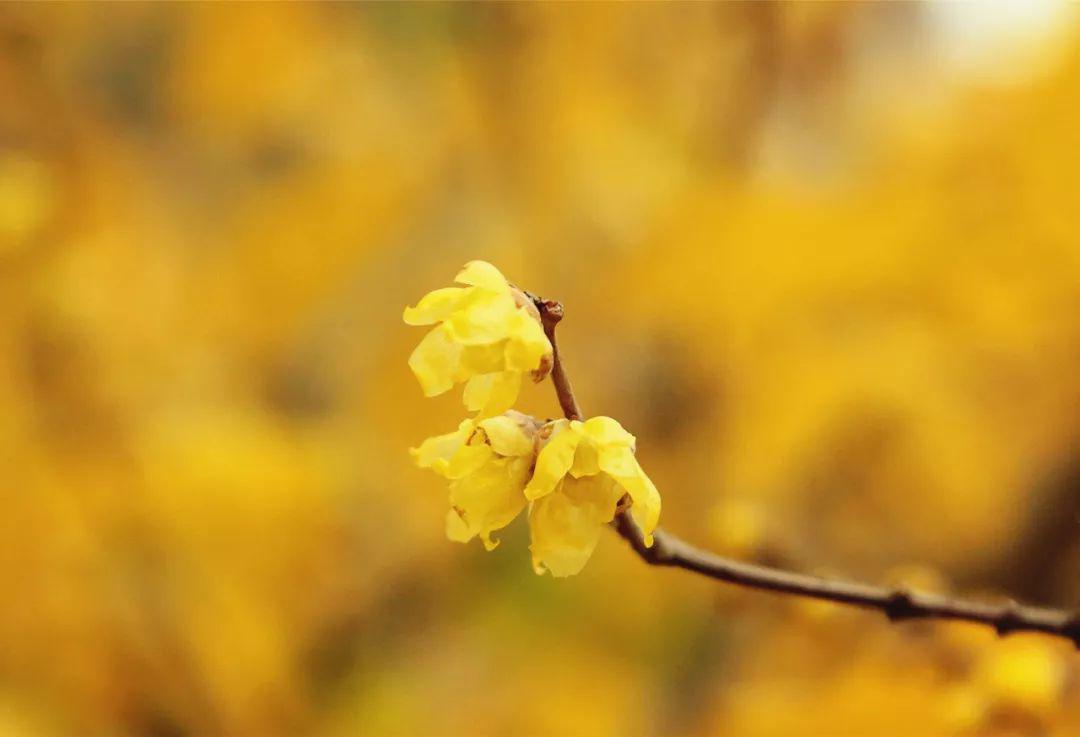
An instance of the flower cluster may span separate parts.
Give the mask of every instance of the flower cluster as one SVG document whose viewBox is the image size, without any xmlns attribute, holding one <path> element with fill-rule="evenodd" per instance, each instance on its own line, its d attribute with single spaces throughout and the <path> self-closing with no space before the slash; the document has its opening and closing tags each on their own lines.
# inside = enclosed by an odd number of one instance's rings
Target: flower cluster
<svg viewBox="0 0 1080 737">
<path fill-rule="evenodd" d="M 604 526 L 626 506 L 651 546 L 661 507 L 659 492 L 635 459 L 635 438 L 611 417 L 594 417 L 585 421 L 557 420 L 544 422 L 511 409 L 526 373 L 540 382 L 552 366 L 552 348 L 533 300 L 508 282 L 493 265 L 473 260 L 455 278 L 463 286 L 434 290 L 404 312 L 404 321 L 411 325 L 435 325 L 413 352 L 408 362 L 426 396 L 437 396 L 464 382 L 463 403 L 475 415 L 462 421 L 456 431 L 427 439 L 410 451 L 418 466 L 430 469 L 449 481 L 450 505 L 445 530 L 451 540 L 465 542 L 478 537 L 489 551 L 499 544 L 491 534 L 510 524 L 527 506 L 533 564 L 535 572 L 567 577 L 580 571 L 591 556 Z"/>
</svg>

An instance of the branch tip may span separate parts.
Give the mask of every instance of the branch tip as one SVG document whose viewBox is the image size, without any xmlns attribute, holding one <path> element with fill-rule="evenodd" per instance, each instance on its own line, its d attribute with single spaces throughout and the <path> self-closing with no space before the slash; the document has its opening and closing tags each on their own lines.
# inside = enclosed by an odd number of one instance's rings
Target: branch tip
<svg viewBox="0 0 1080 737">
<path fill-rule="evenodd" d="M 561 302 L 554 300 L 538 300 L 533 303 L 536 304 L 545 328 L 549 325 L 552 326 L 556 325 L 564 318 L 564 309 Z"/>
</svg>

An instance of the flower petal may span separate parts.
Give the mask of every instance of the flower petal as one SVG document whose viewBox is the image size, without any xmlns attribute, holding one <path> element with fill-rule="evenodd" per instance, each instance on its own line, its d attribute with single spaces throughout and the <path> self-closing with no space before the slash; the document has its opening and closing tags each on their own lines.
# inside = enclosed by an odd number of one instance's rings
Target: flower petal
<svg viewBox="0 0 1080 737">
<path fill-rule="evenodd" d="M 451 332 L 455 341 L 465 345 L 482 345 L 503 341 L 511 334 L 516 326 L 515 316 L 518 311 L 509 293 L 475 291 L 463 306 L 448 317 L 445 324 Z"/>
<path fill-rule="evenodd" d="M 403 321 L 410 325 L 429 325 L 444 320 L 453 312 L 459 308 L 468 296 L 470 290 L 458 287 L 449 287 L 435 290 L 427 294 L 419 301 L 415 307 L 406 307 L 403 314 Z"/>
<path fill-rule="evenodd" d="M 598 452 L 596 444 L 582 437 L 582 440 L 577 447 L 572 466 L 569 471 L 570 475 L 576 478 L 587 476 L 595 475 L 599 473 L 599 463 Z"/>
<path fill-rule="evenodd" d="M 510 331 L 505 350 L 505 363 L 507 368 L 524 372 L 533 371 L 540 367 L 544 357 L 552 352 L 551 345 L 539 322 L 522 309 L 518 309 L 515 315 L 510 321 Z"/>
<path fill-rule="evenodd" d="M 471 531 L 466 523 L 461 517 L 456 510 L 450 509 L 447 513 L 445 522 L 446 528 L 446 534 L 448 539 L 455 542 L 466 543 L 474 537 L 475 533 Z"/>
<path fill-rule="evenodd" d="M 538 454 L 534 472 L 525 490 L 526 497 L 531 500 L 539 498 L 551 493 L 571 468 L 574 460 L 575 452 L 581 439 L 579 427 L 581 423 L 562 420 L 552 423 L 555 427 L 551 438 Z"/>
<path fill-rule="evenodd" d="M 419 468 L 431 468 L 439 472 L 445 470 L 446 466 L 457 452 L 464 446 L 472 429 L 472 424 L 471 420 L 465 420 L 459 426 L 457 431 L 427 438 L 416 448 L 410 448 L 410 453 Z"/>
<path fill-rule="evenodd" d="M 635 442 L 635 437 L 624 429 L 618 421 L 604 415 L 591 418 L 584 422 L 583 427 L 584 434 L 601 446 L 610 445 L 615 445 L 632 447 Z"/>
<path fill-rule="evenodd" d="M 461 517 L 470 533 L 480 536 L 489 551 L 499 544 L 491 539 L 490 534 L 510 523 L 527 504 L 522 492 L 529 473 L 530 461 L 526 458 L 497 458 L 486 463 L 475 471 L 451 484 L 450 503 Z"/>
<path fill-rule="evenodd" d="M 521 384 L 521 373 L 514 371 L 503 371 L 473 376 L 466 384 L 463 396 L 464 403 L 469 411 L 478 412 L 478 417 L 490 417 L 501 414 L 512 407 L 519 393 Z"/>
<path fill-rule="evenodd" d="M 490 263 L 480 260 L 474 260 L 465 264 L 464 268 L 456 275 L 454 282 L 476 286 L 489 291 L 509 293 L 509 285 L 506 279 L 499 270 Z"/>
<path fill-rule="evenodd" d="M 504 370 L 506 365 L 504 356 L 505 352 L 506 341 L 500 341 L 495 343 L 480 345 L 471 345 L 463 346 L 461 355 L 458 380 L 465 381 L 473 375 L 491 373 Z"/>
<path fill-rule="evenodd" d="M 457 480 L 475 472 L 494 456 L 494 452 L 491 447 L 483 443 L 463 445 L 449 461 L 433 468 L 447 479 Z"/>
<path fill-rule="evenodd" d="M 596 546 L 603 528 L 613 518 L 617 496 L 612 494 L 613 483 L 605 477 L 596 476 L 578 480 L 566 478 L 556 491 L 534 501 L 530 510 L 529 521 L 532 541 L 530 547 L 535 572 L 550 571 L 553 576 L 562 577 L 576 574 L 584 567 Z"/>
<path fill-rule="evenodd" d="M 447 391 L 454 386 L 462 347 L 454 341 L 444 323 L 429 332 L 411 354 L 408 363 L 420 384 L 425 396 L 434 397 Z"/>
<path fill-rule="evenodd" d="M 629 447 L 621 446 L 608 446 L 600 450 L 599 461 L 600 468 L 614 479 L 630 496 L 633 502 L 630 511 L 634 519 L 641 528 L 647 545 L 651 547 L 653 540 L 652 533 L 657 526 L 661 510 L 661 497 L 656 487 L 643 470 Z"/>
<path fill-rule="evenodd" d="M 522 456 L 531 455 L 534 449 L 534 441 L 517 420 L 503 414 L 480 421 L 479 424 L 487 436 L 488 443 L 500 456 Z"/>
</svg>

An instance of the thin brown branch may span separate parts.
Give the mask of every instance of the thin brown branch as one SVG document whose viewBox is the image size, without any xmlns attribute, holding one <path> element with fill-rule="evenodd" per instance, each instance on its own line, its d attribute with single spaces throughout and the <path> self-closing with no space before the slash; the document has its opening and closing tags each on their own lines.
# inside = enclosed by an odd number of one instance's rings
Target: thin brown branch
<svg viewBox="0 0 1080 737">
<path fill-rule="evenodd" d="M 660 529 L 654 530 L 654 545 L 647 547 L 641 531 L 628 513 L 624 510 L 616 515 L 613 526 L 643 560 L 650 565 L 680 568 L 718 580 L 750 588 L 815 599 L 880 611 L 892 621 L 912 619 L 947 619 L 964 621 L 990 626 L 1001 636 L 1016 632 L 1037 632 L 1068 639 L 1080 649 L 1080 613 L 1022 605 L 1012 601 L 1003 604 L 982 602 L 848 581 L 829 579 L 737 561 L 699 549 Z M 568 419 L 582 419 L 583 415 L 577 402 L 556 344 L 555 330 L 564 315 L 560 302 L 534 298 L 553 349 L 552 379 L 561 408 Z"/>
<path fill-rule="evenodd" d="M 560 406 L 566 418 L 572 420 L 579 420 L 583 417 L 560 355 L 555 332 L 556 327 L 563 317 L 563 307 L 559 301 L 543 300 L 534 297 L 534 301 L 540 313 L 544 330 L 552 346 L 553 362 L 551 373 L 552 380 Z"/>
</svg>

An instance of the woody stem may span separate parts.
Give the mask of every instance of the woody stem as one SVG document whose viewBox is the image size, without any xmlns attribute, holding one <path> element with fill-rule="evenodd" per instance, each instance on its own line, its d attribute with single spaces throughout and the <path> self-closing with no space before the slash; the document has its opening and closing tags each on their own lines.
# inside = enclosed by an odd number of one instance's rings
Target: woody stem
<svg viewBox="0 0 1080 737">
<path fill-rule="evenodd" d="M 1012 601 L 1001 604 L 954 598 L 904 589 L 883 587 L 851 581 L 824 578 L 737 561 L 697 548 L 675 536 L 660 529 L 654 530 L 654 545 L 647 546 L 642 532 L 628 512 L 624 510 L 617 513 L 612 523 L 614 528 L 643 560 L 650 565 L 680 568 L 718 580 L 750 588 L 804 597 L 880 611 L 892 621 L 923 618 L 960 620 L 992 627 L 1001 636 L 1016 632 L 1036 632 L 1068 639 L 1080 650 L 1080 613 L 1063 610 L 1025 606 Z M 551 377 L 559 403 L 566 418 L 573 421 L 583 418 L 556 342 L 555 328 L 563 318 L 563 306 L 557 301 L 534 298 L 544 330 L 552 346 L 553 362 Z"/>
</svg>

